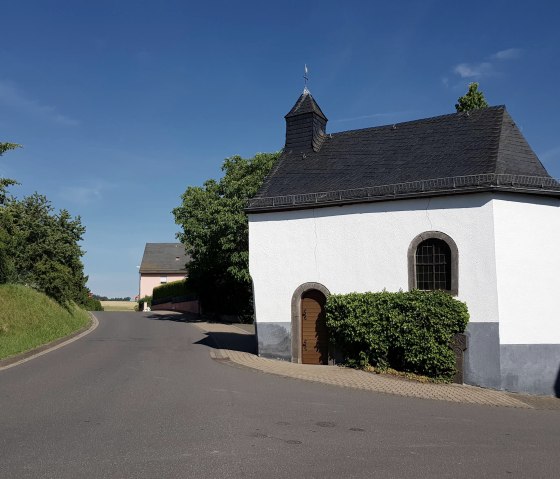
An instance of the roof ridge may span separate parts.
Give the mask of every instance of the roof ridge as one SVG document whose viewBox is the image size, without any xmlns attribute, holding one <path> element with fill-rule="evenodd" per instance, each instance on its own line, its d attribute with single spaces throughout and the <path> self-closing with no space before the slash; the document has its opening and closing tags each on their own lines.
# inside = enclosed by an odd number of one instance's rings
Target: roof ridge
<svg viewBox="0 0 560 479">
<path fill-rule="evenodd" d="M 506 111 L 507 109 L 505 105 L 496 105 L 492 106 L 471 111 L 472 112 L 461 112 L 451 113 L 440 115 L 401 122 L 389 124 L 380 125 L 372 127 L 361 128 L 328 133 L 327 136 L 331 135 L 332 136 L 348 133 L 358 132 L 362 131 L 378 129 L 390 127 L 391 128 L 396 126 L 410 124 L 414 124 L 431 121 L 438 120 L 455 116 L 463 116 L 470 117 L 474 112 L 490 110 L 501 110 Z"/>
<path fill-rule="evenodd" d="M 150 244 L 150 245 L 154 244 L 159 245 L 165 244 L 163 245 L 182 245 L 182 243 L 180 242 L 147 242 L 146 245 Z"/>
<path fill-rule="evenodd" d="M 324 201 L 315 192 L 324 192 L 328 205 L 337 202 L 389 200 L 395 193 L 392 187 L 385 191 L 388 186 L 404 185 L 397 198 L 425 196 L 434 188 L 438 194 L 453 194 L 459 190 L 469 193 L 471 185 L 459 189 L 455 185 L 480 175 L 499 175 L 499 185 L 488 185 L 489 191 L 520 191 L 519 183 L 527 182 L 526 177 L 550 178 L 550 176 L 502 104 L 468 112 L 451 113 L 390 125 L 384 125 L 345 131 L 327 135 L 319 151 L 309 149 L 304 155 L 298 149 L 286 148 L 254 198 L 264 205 L 258 211 L 281 209 L 294 202 L 307 208 Z M 521 187 L 525 194 L 545 194 L 560 197 L 557 180 L 552 194 L 544 188 Z M 370 196 L 352 193 L 365 187 L 381 191 Z M 331 198 L 332 192 L 346 192 L 342 198 Z M 432 187 L 431 183 L 439 178 L 443 180 L 443 189 L 437 184 Z M 263 198 L 281 198 L 269 205 Z M 472 191 L 479 191 L 487 186 L 475 184 Z M 524 178 L 515 180 L 513 185 L 505 183 L 515 176 Z M 305 200 L 309 195 L 313 196 L 311 203 Z"/>
</svg>

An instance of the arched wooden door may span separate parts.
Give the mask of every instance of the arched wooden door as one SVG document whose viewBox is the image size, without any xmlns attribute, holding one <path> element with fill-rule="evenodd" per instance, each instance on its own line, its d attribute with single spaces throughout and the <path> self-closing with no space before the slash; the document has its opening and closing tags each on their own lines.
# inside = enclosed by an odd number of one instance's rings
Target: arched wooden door
<svg viewBox="0 0 560 479">
<path fill-rule="evenodd" d="M 328 334 L 324 308 L 326 300 L 325 295 L 319 291 L 315 290 L 311 290 L 303 293 L 301 300 L 302 345 L 301 349 L 302 355 L 302 363 L 307 364 L 328 364 Z"/>
</svg>

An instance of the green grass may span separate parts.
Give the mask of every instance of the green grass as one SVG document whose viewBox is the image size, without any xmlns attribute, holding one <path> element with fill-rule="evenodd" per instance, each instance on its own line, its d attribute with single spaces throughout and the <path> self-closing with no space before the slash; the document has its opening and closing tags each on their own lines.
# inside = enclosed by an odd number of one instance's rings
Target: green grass
<svg viewBox="0 0 560 479">
<path fill-rule="evenodd" d="M 125 301 L 101 301 L 104 311 L 134 311 L 134 308 L 137 304 L 137 302 Z"/>
<path fill-rule="evenodd" d="M 0 286 L 0 359 L 8 357 L 31 349 L 67 335 L 87 325 L 90 319 L 89 314 L 77 306 L 73 305 L 68 309 L 63 308 L 57 303 L 45 295 L 23 285 L 4 284 Z"/>
</svg>

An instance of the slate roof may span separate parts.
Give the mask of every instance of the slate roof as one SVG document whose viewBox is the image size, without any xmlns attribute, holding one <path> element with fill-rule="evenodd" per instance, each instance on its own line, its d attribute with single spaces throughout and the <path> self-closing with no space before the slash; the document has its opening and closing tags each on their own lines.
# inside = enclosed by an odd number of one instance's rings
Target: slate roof
<svg viewBox="0 0 560 479">
<path fill-rule="evenodd" d="M 166 273 L 187 274 L 186 264 L 190 261 L 190 257 L 186 254 L 184 245 L 180 243 L 146 243 L 144 252 L 140 268 L 140 273 L 152 273 L 150 274 Z"/>
<path fill-rule="evenodd" d="M 288 114 L 285 115 L 285 118 L 288 118 L 308 113 L 314 113 L 320 116 L 325 120 L 328 120 L 322 111 L 319 106 L 308 91 L 304 91 Z"/>
<path fill-rule="evenodd" d="M 511 190 L 560 196 L 560 183 L 549 176 L 546 170 L 521 133 L 504 106 L 496 106 L 465 113 L 458 113 L 378 127 L 327 134 L 319 151 L 308 150 L 304 152 L 292 150 L 284 152 L 256 196 L 249 201 L 247 211 L 253 213 L 278 209 L 315 207 L 351 202 L 377 201 L 397 198 L 459 193 L 488 189 Z M 294 108 L 305 106 L 301 96 Z"/>
</svg>

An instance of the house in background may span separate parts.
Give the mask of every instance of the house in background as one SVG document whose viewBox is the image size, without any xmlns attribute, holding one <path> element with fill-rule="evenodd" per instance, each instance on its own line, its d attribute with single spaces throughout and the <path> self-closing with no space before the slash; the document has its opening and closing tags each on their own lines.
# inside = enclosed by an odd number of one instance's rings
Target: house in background
<svg viewBox="0 0 560 479">
<path fill-rule="evenodd" d="M 326 134 L 327 118 L 306 89 L 286 117 L 286 141 L 282 155 L 255 198 L 249 201 L 249 265 L 254 287 L 254 302 L 259 355 L 306 363 L 324 364 L 328 359 L 328 340 L 322 312 L 328 294 L 389 290 L 443 289 L 466 303 L 470 311 L 463 377 L 466 383 L 499 389 L 547 394 L 560 394 L 560 310 L 558 306 L 560 259 L 560 182 L 551 178 L 503 106 L 359 130 Z"/>
<path fill-rule="evenodd" d="M 140 298 L 152 295 L 154 287 L 170 282 L 181 280 L 187 277 L 188 273 L 186 265 L 190 259 L 185 251 L 184 245 L 180 243 L 146 243 L 139 271 L 140 276 L 139 283 L 139 288 Z"/>
</svg>

